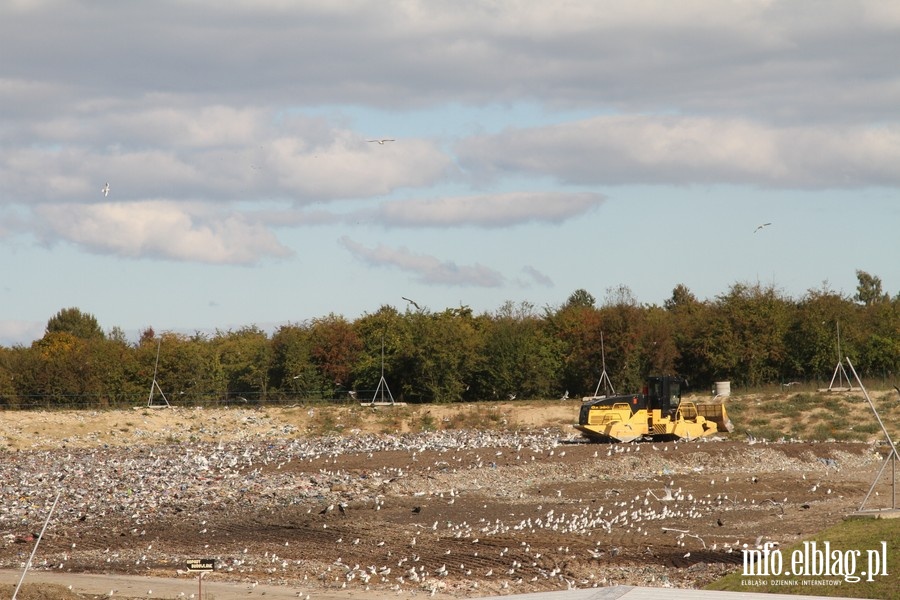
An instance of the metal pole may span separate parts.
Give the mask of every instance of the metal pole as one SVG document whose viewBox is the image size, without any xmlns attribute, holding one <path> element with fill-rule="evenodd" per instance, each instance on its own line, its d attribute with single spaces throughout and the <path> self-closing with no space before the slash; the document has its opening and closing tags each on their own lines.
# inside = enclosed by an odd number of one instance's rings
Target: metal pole
<svg viewBox="0 0 900 600">
<path fill-rule="evenodd" d="M 62 492 L 60 490 L 57 494 L 52 506 L 45 520 L 44 524 L 25 567 L 14 592 L 12 596 L 12 600 L 16 600 L 18 592 L 23 582 L 27 572 L 30 567 L 37 550 L 38 546 L 49 523 L 52 514 L 57 504 Z"/>
<path fill-rule="evenodd" d="M 156 386 L 156 378 L 158 370 L 159 357 L 161 348 L 161 337 L 158 341 L 158 346 L 155 363 L 153 377 L 151 384 L 148 400 L 148 407 L 152 406 L 152 399 L 154 390 L 154 386 Z"/>
<path fill-rule="evenodd" d="M 869 396 L 848 356 L 846 360 L 851 369 L 851 371 L 856 379 L 878 422 L 890 447 L 890 452 L 888 458 L 891 462 L 892 470 L 892 478 L 891 482 L 892 492 L 892 509 L 897 509 L 896 498 L 896 482 L 895 477 L 896 469 L 896 465 L 895 461 L 899 458 L 896 447 L 893 442 L 874 404 Z M 878 482 L 886 464 L 885 463 L 871 487 L 865 499 L 867 499 Z M 866 500 L 864 500 L 860 510 L 862 510 Z"/>
<path fill-rule="evenodd" d="M 841 363 L 841 358 L 842 356 L 840 340 L 840 327 L 839 320 L 837 320 L 836 323 L 837 340 L 838 362 L 839 366 Z M 843 378 L 841 374 L 839 374 L 839 386 L 843 387 Z M 851 387 L 851 383 L 848 376 L 848 386 L 846 387 Z M 841 371 L 843 371 L 842 364 L 841 366 Z"/>
</svg>

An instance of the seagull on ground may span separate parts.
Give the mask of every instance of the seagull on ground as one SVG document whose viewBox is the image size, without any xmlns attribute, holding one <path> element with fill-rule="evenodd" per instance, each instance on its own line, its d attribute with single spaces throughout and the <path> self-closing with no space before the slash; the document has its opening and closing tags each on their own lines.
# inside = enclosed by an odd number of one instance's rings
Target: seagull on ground
<svg viewBox="0 0 900 600">
<path fill-rule="evenodd" d="M 110 190 L 110 186 L 108 182 L 101 188 L 101 192 L 103 193 L 104 197 L 108 197 L 109 192 Z"/>
<path fill-rule="evenodd" d="M 754 233 L 755 233 L 762 229 L 771 225 L 772 224 L 771 222 L 767 222 L 758 226 L 754 231 Z"/>
</svg>

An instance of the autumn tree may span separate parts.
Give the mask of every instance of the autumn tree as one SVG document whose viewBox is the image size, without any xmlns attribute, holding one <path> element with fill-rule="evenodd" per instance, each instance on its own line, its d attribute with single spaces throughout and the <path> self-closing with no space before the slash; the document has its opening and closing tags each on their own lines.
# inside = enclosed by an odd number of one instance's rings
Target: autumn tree
<svg viewBox="0 0 900 600">
<path fill-rule="evenodd" d="M 87 405 L 96 404 L 97 397 L 86 397 L 85 392 L 94 387 L 94 371 L 92 362 L 87 355 L 87 341 L 66 331 L 47 332 L 40 340 L 33 342 L 27 360 L 20 363 L 19 386 L 22 394 L 30 398 L 40 398 L 45 406 L 82 404 Z"/>
<path fill-rule="evenodd" d="M 573 397 L 593 394 L 601 376 L 604 360 L 604 343 L 602 321 L 599 310 L 595 307 L 593 298 L 583 290 L 576 290 L 558 310 L 545 310 L 545 317 L 551 333 L 559 343 L 561 366 L 561 372 L 558 377 L 558 389 L 569 392 Z"/>
<path fill-rule="evenodd" d="M 606 353 L 607 371 L 614 385 L 623 389 L 640 390 L 648 374 L 642 354 L 643 322 L 643 312 L 632 292 L 628 286 L 620 285 L 608 289 L 604 303 L 600 310 L 600 315 L 603 325 Z"/>
<path fill-rule="evenodd" d="M 15 379 L 18 368 L 18 362 L 17 358 L 26 351 L 22 348 L 8 348 L 0 347 L 0 407 L 13 408 L 18 408 L 21 404 L 21 398 L 16 390 Z"/>
<path fill-rule="evenodd" d="M 323 385 L 325 385 L 329 395 L 333 395 L 339 389 L 349 390 L 353 383 L 351 375 L 362 350 L 361 341 L 352 324 L 343 317 L 333 314 L 312 320 L 310 328 L 311 352 L 312 359 L 322 377 Z"/>
<path fill-rule="evenodd" d="M 680 354 L 676 340 L 671 314 L 661 307 L 655 306 L 648 306 L 643 310 L 638 339 L 639 343 L 641 370 L 645 375 L 654 374 L 674 374 L 680 358 Z"/>
</svg>

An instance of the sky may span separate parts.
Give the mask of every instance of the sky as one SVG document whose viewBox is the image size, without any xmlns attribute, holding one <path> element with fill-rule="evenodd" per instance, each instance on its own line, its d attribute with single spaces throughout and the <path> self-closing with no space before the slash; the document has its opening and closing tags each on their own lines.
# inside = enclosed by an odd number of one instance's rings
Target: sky
<svg viewBox="0 0 900 600">
<path fill-rule="evenodd" d="M 890 295 L 900 293 L 900 7 L 896 0 L 660 0 L 535 2 L 520 0 L 185 0 L 157 2 L 9 0 L 0 7 L 0 346 L 31 345 L 60 310 L 75 307 L 135 340 L 145 328 L 191 334 L 300 323 L 334 314 L 353 320 L 387 306 L 436 312 L 461 306 L 492 314 L 506 304 L 558 307 L 577 289 L 587 290 L 601 304 L 623 285 L 639 303 L 661 305 L 679 284 L 710 301 L 739 283 L 769 285 L 797 300 L 815 289 L 855 295 L 858 269 L 879 277 Z"/>
</svg>

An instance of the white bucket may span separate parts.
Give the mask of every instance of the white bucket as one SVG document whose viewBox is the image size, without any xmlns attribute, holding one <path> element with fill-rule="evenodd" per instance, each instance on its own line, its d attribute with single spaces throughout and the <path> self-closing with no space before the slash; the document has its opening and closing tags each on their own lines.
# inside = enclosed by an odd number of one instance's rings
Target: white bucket
<svg viewBox="0 0 900 600">
<path fill-rule="evenodd" d="M 715 382 L 715 395 L 725 397 L 730 396 L 731 391 L 730 388 L 730 381 L 722 381 L 718 382 Z"/>
</svg>

